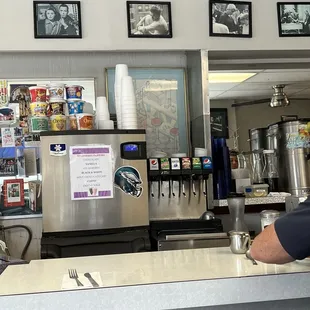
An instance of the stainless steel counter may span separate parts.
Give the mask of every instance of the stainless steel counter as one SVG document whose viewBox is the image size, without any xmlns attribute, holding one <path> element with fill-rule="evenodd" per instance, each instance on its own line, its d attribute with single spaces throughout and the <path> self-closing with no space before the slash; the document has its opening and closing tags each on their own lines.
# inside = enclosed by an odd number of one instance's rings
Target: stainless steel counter
<svg viewBox="0 0 310 310">
<path fill-rule="evenodd" d="M 281 204 L 281 203 L 285 204 L 286 197 L 265 197 L 261 198 L 246 198 L 245 203 L 247 205 L 258 205 L 277 204 Z M 228 203 L 226 199 L 224 200 L 214 200 L 213 202 L 213 206 L 216 207 L 227 207 L 228 205 Z"/>
<path fill-rule="evenodd" d="M 32 214 L 28 215 L 19 215 L 13 216 L 15 215 L 11 216 L 0 216 L 0 221 L 3 220 L 12 220 L 29 219 L 42 218 L 42 214 Z"/>
</svg>

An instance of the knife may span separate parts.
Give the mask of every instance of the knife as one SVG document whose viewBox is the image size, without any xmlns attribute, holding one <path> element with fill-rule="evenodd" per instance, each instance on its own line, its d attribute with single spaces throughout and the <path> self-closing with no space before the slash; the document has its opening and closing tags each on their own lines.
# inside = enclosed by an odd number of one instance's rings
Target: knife
<svg viewBox="0 0 310 310">
<path fill-rule="evenodd" d="M 85 273 L 84 275 L 90 282 L 94 288 L 100 287 L 99 286 L 99 285 L 92 277 L 90 273 Z"/>
</svg>

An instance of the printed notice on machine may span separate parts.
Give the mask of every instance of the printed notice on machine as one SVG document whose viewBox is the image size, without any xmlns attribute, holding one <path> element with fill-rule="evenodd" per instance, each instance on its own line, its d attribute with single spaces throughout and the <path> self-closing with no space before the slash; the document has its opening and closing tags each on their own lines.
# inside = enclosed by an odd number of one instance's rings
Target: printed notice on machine
<svg viewBox="0 0 310 310">
<path fill-rule="evenodd" d="M 104 199 L 113 198 L 113 165 L 112 150 L 111 146 L 86 146 L 70 146 L 70 169 L 71 191 L 71 200 L 83 200 Z"/>
</svg>

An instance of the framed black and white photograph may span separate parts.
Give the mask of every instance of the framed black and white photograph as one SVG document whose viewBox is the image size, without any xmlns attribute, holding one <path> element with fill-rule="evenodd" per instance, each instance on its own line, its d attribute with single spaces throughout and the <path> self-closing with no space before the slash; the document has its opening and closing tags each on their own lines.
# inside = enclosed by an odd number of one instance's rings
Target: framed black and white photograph
<svg viewBox="0 0 310 310">
<path fill-rule="evenodd" d="M 226 108 L 212 108 L 210 109 L 211 129 L 211 135 L 212 137 L 229 139 L 229 133 L 228 116 L 228 112 Z"/>
<path fill-rule="evenodd" d="M 34 26 L 35 38 L 65 38 L 82 38 L 81 17 L 81 10 L 80 1 L 34 1 Z"/>
<path fill-rule="evenodd" d="M 278 14 L 279 36 L 282 37 L 308 36 L 310 36 L 310 2 L 279 2 L 277 5 L 278 10 Z"/>
<path fill-rule="evenodd" d="M 252 2 L 236 1 L 210 0 L 209 4 L 209 8 L 210 36 L 233 37 L 239 37 L 252 38 Z"/>
<path fill-rule="evenodd" d="M 150 1 L 152 2 L 142 1 L 127 1 L 127 10 L 128 32 L 128 37 L 143 38 L 172 38 L 172 25 L 171 2 L 158 2 Z"/>
</svg>

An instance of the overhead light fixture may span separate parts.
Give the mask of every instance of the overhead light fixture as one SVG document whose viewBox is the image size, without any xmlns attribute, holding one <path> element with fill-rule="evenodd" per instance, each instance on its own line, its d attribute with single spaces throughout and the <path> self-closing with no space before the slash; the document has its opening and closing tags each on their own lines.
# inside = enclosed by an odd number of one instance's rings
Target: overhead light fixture
<svg viewBox="0 0 310 310">
<path fill-rule="evenodd" d="M 209 83 L 215 84 L 216 83 L 241 83 L 256 75 L 258 73 L 240 72 L 210 72 L 209 75 Z"/>
<path fill-rule="evenodd" d="M 284 91 L 284 89 L 286 85 L 282 84 L 278 85 L 273 86 L 274 91 L 275 91 L 271 99 L 271 101 L 269 105 L 273 108 L 276 107 L 285 107 L 289 105 L 290 103 L 290 102 L 287 96 Z"/>
</svg>

